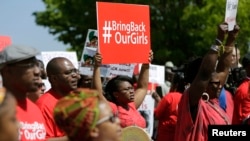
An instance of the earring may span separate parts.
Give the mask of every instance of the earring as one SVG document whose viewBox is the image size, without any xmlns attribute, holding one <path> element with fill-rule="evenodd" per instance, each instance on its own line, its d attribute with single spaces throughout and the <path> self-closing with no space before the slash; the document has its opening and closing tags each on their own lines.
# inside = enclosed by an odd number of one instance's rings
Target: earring
<svg viewBox="0 0 250 141">
<path fill-rule="evenodd" d="M 95 128 L 90 131 L 90 136 L 94 137 L 95 138 L 99 136 L 99 132 L 98 128 L 95 127 Z"/>
<path fill-rule="evenodd" d="M 202 95 L 202 99 L 206 101 L 204 102 L 208 102 L 209 98 L 209 97 L 208 93 L 204 92 Z"/>
</svg>

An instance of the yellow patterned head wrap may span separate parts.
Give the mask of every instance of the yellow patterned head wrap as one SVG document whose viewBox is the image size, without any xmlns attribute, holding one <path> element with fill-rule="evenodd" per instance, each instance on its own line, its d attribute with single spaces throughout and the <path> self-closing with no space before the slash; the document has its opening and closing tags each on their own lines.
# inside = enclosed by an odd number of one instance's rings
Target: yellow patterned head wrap
<svg viewBox="0 0 250 141">
<path fill-rule="evenodd" d="M 89 137 L 89 133 L 91 129 L 95 127 L 96 123 L 99 118 L 99 101 L 98 92 L 94 90 L 80 88 L 74 91 L 73 91 L 68 95 L 60 99 L 57 103 L 54 109 L 54 117 L 55 121 L 59 128 L 61 128 L 67 135 L 69 139 L 73 141 L 80 140 L 87 140 Z"/>
</svg>

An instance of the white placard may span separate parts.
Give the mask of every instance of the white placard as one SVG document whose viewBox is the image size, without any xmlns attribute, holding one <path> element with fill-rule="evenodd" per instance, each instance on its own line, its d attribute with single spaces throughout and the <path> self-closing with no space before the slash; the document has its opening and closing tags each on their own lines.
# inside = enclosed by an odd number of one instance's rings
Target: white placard
<svg viewBox="0 0 250 141">
<path fill-rule="evenodd" d="M 93 69 L 95 68 L 91 67 L 79 67 L 80 74 L 85 75 L 93 76 Z M 106 77 L 109 67 L 109 65 L 103 65 L 100 67 L 100 71 L 101 77 Z"/>
<path fill-rule="evenodd" d="M 78 61 L 77 57 L 76 52 L 72 51 L 73 52 L 61 51 L 48 51 L 44 52 L 41 52 L 41 56 L 42 60 L 44 63 L 45 69 L 46 69 L 48 62 L 52 59 L 56 57 L 64 57 L 68 59 L 72 62 L 76 69 L 77 68 L 78 70 Z"/>
<path fill-rule="evenodd" d="M 0 88 L 4 87 L 3 86 L 3 83 L 1 73 L 0 75 Z"/>
<path fill-rule="evenodd" d="M 134 70 L 135 64 L 111 64 L 108 69 L 106 76 L 107 77 L 111 77 L 111 78 L 116 76 L 119 75 L 124 75 L 128 76 L 132 78 Z"/>
<path fill-rule="evenodd" d="M 237 10 L 238 4 L 238 0 L 227 0 L 226 5 L 225 20 L 226 23 L 228 23 L 228 31 L 232 31 L 233 30 L 235 25 L 236 25 L 236 20 Z"/>
<path fill-rule="evenodd" d="M 151 83 L 164 84 L 165 80 L 165 67 L 161 65 L 158 65 L 150 64 L 149 73 L 149 82 Z M 139 72 L 141 68 L 141 66 L 142 64 L 139 64 Z"/>
<path fill-rule="evenodd" d="M 88 29 L 87 35 L 86 38 L 85 43 L 82 54 L 79 65 L 79 70 L 82 75 L 88 75 L 92 76 L 93 74 L 94 59 L 94 55 L 95 55 L 97 51 L 98 41 L 98 37 L 97 30 L 93 29 Z M 103 76 L 102 72 L 101 75 L 102 76 Z"/>
<path fill-rule="evenodd" d="M 148 93 L 145 98 L 143 102 L 139 108 L 138 109 L 138 110 L 144 118 L 146 121 L 146 130 L 151 137 L 152 137 L 153 133 L 154 125 L 154 110 L 155 100 L 153 99 L 150 91 L 148 91 Z"/>
<path fill-rule="evenodd" d="M 93 65 L 94 61 L 94 55 L 96 54 L 98 45 L 98 35 L 97 30 L 93 29 L 88 29 L 87 35 L 86 37 L 85 44 L 83 50 L 82 55 L 80 60 L 81 64 L 82 67 L 87 66 Z"/>
</svg>

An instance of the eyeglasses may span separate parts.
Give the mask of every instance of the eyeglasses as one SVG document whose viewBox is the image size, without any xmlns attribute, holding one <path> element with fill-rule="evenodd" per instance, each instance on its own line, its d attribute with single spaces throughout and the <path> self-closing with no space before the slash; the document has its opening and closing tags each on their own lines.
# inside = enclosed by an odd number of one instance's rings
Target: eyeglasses
<svg viewBox="0 0 250 141">
<path fill-rule="evenodd" d="M 116 116 L 112 114 L 113 115 L 107 116 L 102 118 L 97 121 L 96 125 L 98 125 L 104 122 L 108 121 L 112 123 L 115 123 L 117 116 Z"/>
</svg>

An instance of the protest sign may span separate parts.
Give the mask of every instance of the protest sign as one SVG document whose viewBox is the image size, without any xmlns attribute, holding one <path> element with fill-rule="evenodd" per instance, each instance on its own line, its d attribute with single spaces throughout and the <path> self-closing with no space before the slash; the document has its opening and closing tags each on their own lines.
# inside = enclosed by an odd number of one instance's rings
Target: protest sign
<svg viewBox="0 0 250 141">
<path fill-rule="evenodd" d="M 0 73 L 0 88 L 4 87 L 3 86 L 2 77 Z"/>
<path fill-rule="evenodd" d="M 238 4 L 238 0 L 227 0 L 226 5 L 225 20 L 226 23 L 228 23 L 228 31 L 232 31 L 233 30 L 235 25 L 236 25 L 236 20 L 237 10 Z"/>
<path fill-rule="evenodd" d="M 119 75 L 124 75 L 128 76 L 132 78 L 134 70 L 135 65 L 133 64 L 112 64 L 108 66 L 110 67 L 109 68 L 107 72 L 106 77 L 107 77 L 111 78 L 116 76 Z"/>
<path fill-rule="evenodd" d="M 142 104 L 141 105 L 138 109 L 138 110 L 142 116 L 143 116 L 146 121 L 146 130 L 151 137 L 153 135 L 154 123 L 154 110 L 155 100 L 153 99 L 150 91 L 148 91 L 148 93 L 145 98 Z"/>
<path fill-rule="evenodd" d="M 11 45 L 11 38 L 8 36 L 0 36 L 0 51 L 2 51 L 6 46 Z"/>
<path fill-rule="evenodd" d="M 96 48 L 98 47 L 98 34 L 96 29 L 88 29 L 88 33 L 87 34 L 85 43 L 85 47 L 89 47 Z"/>
<path fill-rule="evenodd" d="M 149 71 L 149 82 L 151 83 L 160 84 L 164 84 L 165 82 L 165 67 L 162 65 L 150 64 Z M 141 65 L 143 64 L 139 64 L 137 69 L 140 69 L 138 70 L 140 73 Z"/>
<path fill-rule="evenodd" d="M 81 59 L 80 64 L 79 70 L 81 74 L 86 75 L 93 75 L 94 56 L 96 54 L 97 50 L 98 43 L 96 41 L 97 37 L 98 39 L 97 30 L 91 29 L 89 29 L 87 35 L 85 44 L 82 55 Z M 101 69 L 101 76 L 110 78 L 115 76 L 118 75 L 126 75 L 132 78 L 134 66 L 133 64 L 108 64 L 106 65 L 102 65 L 100 71 Z M 94 42 L 92 41 L 94 38 Z"/>
<path fill-rule="evenodd" d="M 77 68 L 78 70 L 78 58 L 77 60 L 76 52 L 72 51 L 73 52 L 61 51 L 43 51 L 45 52 L 41 52 L 41 58 L 44 63 L 45 69 L 47 65 L 50 60 L 56 57 L 64 57 L 68 59 L 72 62 L 76 69 Z"/>
<path fill-rule="evenodd" d="M 80 74 L 83 75 L 87 75 L 92 76 L 93 74 L 93 69 L 95 68 L 91 67 L 81 67 L 80 65 L 79 70 Z M 108 73 L 110 66 L 111 65 L 101 65 L 100 70 L 101 77 L 107 77 L 107 73 Z"/>
<path fill-rule="evenodd" d="M 118 75 L 124 75 L 128 76 L 132 78 L 134 69 L 134 66 L 136 65 L 132 64 L 111 64 L 109 65 L 102 65 L 100 68 L 101 73 L 101 77 L 113 78 L 114 77 Z M 93 75 L 93 68 L 91 67 L 80 67 L 79 70 L 81 74 L 86 75 Z"/>
<path fill-rule="evenodd" d="M 149 134 L 151 136 L 153 135 L 154 125 L 154 110 L 155 102 L 153 98 L 152 97 L 151 93 L 154 91 L 155 91 L 157 85 L 159 84 L 163 84 L 165 81 L 165 67 L 160 65 L 150 64 L 149 71 L 149 80 L 148 89 L 148 93 L 142 103 L 138 110 L 140 111 L 140 112 L 144 117 L 147 121 L 147 126 L 146 130 Z M 141 68 L 141 66 L 143 64 L 139 64 L 138 66 L 139 72 Z"/>
<path fill-rule="evenodd" d="M 96 54 L 97 50 L 98 43 L 97 41 L 98 39 L 97 30 L 93 29 L 88 29 L 87 35 L 86 37 L 85 44 L 83 50 L 82 55 L 80 60 L 81 64 L 80 66 L 83 67 L 92 67 L 93 69 L 94 59 L 94 55 Z"/>
<path fill-rule="evenodd" d="M 98 39 L 98 44 L 99 50 L 103 57 L 103 64 L 117 64 L 138 63 L 148 63 L 148 59 L 150 48 L 150 18 L 149 5 L 124 4 L 120 3 L 96 2 L 97 11 Z"/>
<path fill-rule="evenodd" d="M 79 68 L 80 74 L 85 75 L 93 75 L 94 56 L 96 54 L 97 50 L 98 42 L 97 43 L 98 39 L 97 30 L 93 29 L 88 29 L 87 35 L 86 38 L 85 43 L 82 54 L 81 58 L 79 62 Z"/>
</svg>

